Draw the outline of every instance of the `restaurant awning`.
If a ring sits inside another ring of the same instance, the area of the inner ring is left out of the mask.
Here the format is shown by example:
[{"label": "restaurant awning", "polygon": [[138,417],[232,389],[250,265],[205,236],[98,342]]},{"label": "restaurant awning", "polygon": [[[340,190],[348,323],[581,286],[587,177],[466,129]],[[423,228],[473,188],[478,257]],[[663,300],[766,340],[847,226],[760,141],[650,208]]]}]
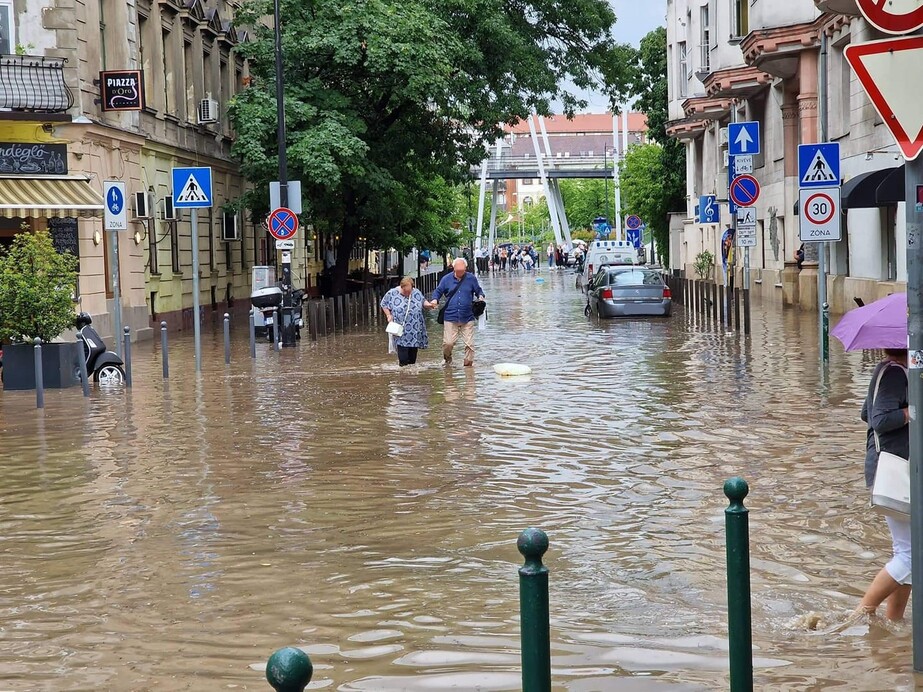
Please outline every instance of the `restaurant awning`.
[{"label": "restaurant awning", "polygon": [[859,208],[875,208],[880,206],[876,196],[878,187],[896,168],[887,168],[859,174],[849,179],[842,187],[841,192],[842,206],[843,210]]},{"label": "restaurant awning", "polygon": [[26,177],[20,176],[0,176],[0,217],[11,218],[50,217],[101,217],[104,208],[101,195],[90,186],[89,178],[68,176],[48,176]]},{"label": "restaurant awning", "polygon": [[879,204],[883,206],[897,203],[905,201],[905,167],[903,165],[891,170],[891,172],[879,185],[876,191],[876,198]]}]

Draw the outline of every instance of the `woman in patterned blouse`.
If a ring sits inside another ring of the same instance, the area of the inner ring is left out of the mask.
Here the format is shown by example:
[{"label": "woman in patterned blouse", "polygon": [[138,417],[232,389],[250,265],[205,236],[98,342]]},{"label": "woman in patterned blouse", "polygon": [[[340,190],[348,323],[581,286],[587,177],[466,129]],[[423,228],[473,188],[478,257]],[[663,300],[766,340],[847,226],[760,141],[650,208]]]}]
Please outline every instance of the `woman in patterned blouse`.
[{"label": "woman in patterned blouse", "polygon": [[428,338],[423,310],[425,298],[421,292],[414,287],[414,280],[408,276],[402,279],[398,287],[391,289],[383,296],[380,305],[389,322],[395,321],[403,326],[403,334],[399,337],[394,337],[400,367],[416,363],[418,349],[428,347]]}]

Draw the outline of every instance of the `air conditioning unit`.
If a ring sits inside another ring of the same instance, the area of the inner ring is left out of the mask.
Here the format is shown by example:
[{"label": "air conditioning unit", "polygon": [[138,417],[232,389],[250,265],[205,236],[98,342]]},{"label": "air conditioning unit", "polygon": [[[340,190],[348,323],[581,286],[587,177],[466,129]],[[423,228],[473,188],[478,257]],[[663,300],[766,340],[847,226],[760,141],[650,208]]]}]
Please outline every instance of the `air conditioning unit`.
[{"label": "air conditioning unit", "polygon": [[728,136],[728,127],[721,127],[719,130],[719,146],[727,146],[729,137]]},{"label": "air conditioning unit", "polygon": [[223,214],[222,233],[222,241],[230,242],[231,241],[240,241],[241,239],[239,220],[239,215],[235,213],[226,212]]},{"label": "air conditioning unit", "polygon": [[161,219],[164,221],[173,221],[177,220],[176,213],[174,206],[173,196],[166,196],[161,201]]},{"label": "air conditioning unit", "polygon": [[198,124],[218,123],[219,105],[217,101],[211,98],[201,99],[198,105]]},{"label": "air conditioning unit", "polygon": [[134,196],[134,217],[138,219],[147,219],[153,216],[152,212],[153,208],[151,196],[146,192],[136,192]]}]

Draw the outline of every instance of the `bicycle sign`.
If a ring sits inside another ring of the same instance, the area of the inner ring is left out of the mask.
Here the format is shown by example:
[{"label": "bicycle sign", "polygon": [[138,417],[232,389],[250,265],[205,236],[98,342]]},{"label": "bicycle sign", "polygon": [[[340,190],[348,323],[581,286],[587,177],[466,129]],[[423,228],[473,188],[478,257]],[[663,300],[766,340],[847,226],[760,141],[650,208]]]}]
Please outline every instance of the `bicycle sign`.
[{"label": "bicycle sign", "polygon": [[841,240],[841,221],[840,190],[838,186],[829,188],[801,189],[799,213],[800,223],[800,241],[805,242],[816,242],[837,241]]}]

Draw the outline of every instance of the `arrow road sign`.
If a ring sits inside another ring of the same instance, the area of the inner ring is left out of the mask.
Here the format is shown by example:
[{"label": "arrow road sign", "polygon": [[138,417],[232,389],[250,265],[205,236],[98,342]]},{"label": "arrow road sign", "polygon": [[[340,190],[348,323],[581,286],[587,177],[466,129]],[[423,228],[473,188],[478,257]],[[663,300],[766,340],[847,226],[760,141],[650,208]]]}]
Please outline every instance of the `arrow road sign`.
[{"label": "arrow road sign", "polygon": [[878,29],[886,33],[897,34],[909,33],[923,27],[923,6],[919,0],[857,0],[858,7],[869,23]]},{"label": "arrow road sign", "polygon": [[125,202],[126,196],[126,186],[124,182],[114,181],[104,181],[104,200],[105,204],[104,215],[104,226],[106,231],[124,231],[128,229],[127,216],[127,210]]},{"label": "arrow road sign", "polygon": [[207,208],[212,206],[212,172],[210,167],[189,167],[185,168],[172,168],[172,188],[175,208]]},{"label": "arrow road sign", "polygon": [[760,186],[757,180],[752,175],[744,174],[734,178],[729,188],[729,195],[732,201],[740,207],[745,207],[752,206],[758,200],[760,193]]},{"label": "arrow road sign", "polygon": [[800,238],[802,242],[814,242],[839,241],[841,237],[840,188],[835,186],[828,188],[806,189],[800,190]]},{"label": "arrow road sign", "polygon": [[707,224],[715,224],[720,222],[720,211],[715,195],[706,195],[700,197],[699,206],[699,217],[700,223]]},{"label": "arrow road sign", "polygon": [[297,231],[299,225],[297,216],[291,209],[282,207],[275,210],[270,214],[268,221],[268,229],[271,235],[278,240],[284,240],[291,239]]},{"label": "arrow road sign", "polygon": [[825,187],[840,186],[840,164],[839,143],[800,144],[798,150],[800,187]]},{"label": "arrow road sign", "polygon": [[907,75],[918,74],[920,65],[923,61],[923,35],[904,38],[890,39],[849,45],[845,50],[846,58],[882,119],[893,135],[906,160],[914,160],[923,148],[923,90],[908,87]]},{"label": "arrow road sign", "polygon": [[749,122],[731,123],[728,127],[728,139],[729,145],[728,152],[730,156],[747,155],[760,154],[760,129],[758,120]]}]

